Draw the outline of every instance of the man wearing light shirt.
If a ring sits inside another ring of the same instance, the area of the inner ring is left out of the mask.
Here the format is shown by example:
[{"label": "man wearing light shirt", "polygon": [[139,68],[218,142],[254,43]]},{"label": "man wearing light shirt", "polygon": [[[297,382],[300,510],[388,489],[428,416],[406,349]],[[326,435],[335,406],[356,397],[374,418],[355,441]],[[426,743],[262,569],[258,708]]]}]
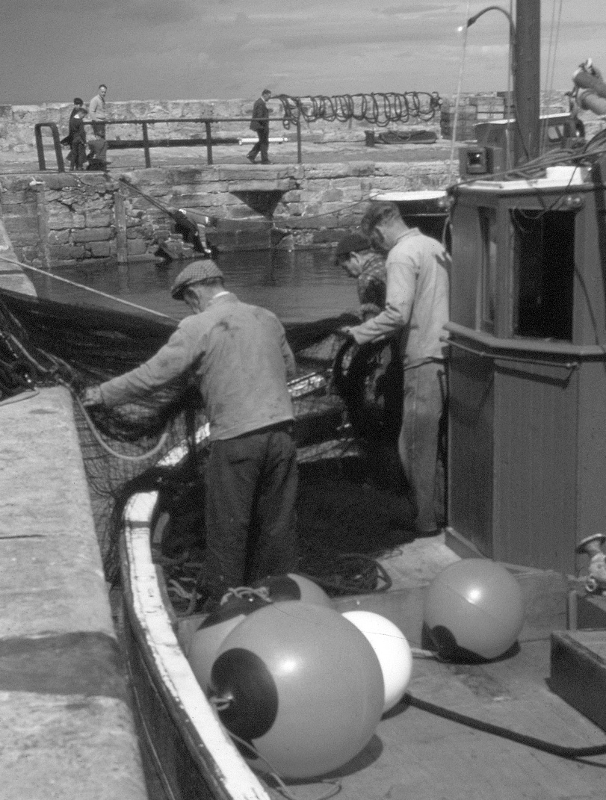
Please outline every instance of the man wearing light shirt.
[{"label": "man wearing light shirt", "polygon": [[107,92],[107,85],[101,84],[96,95],[91,100],[89,106],[89,116],[92,122],[92,127],[94,135],[103,140],[103,145],[100,149],[99,156],[102,161],[107,162],[106,126],[105,122],[107,117],[105,96]]},{"label": "man wearing light shirt", "polygon": [[394,202],[371,202],[361,222],[361,227],[376,249],[388,251],[386,263],[387,283],[385,308],[377,315],[357,326],[346,328],[345,332],[359,344],[397,335],[404,373],[404,396],[401,428],[398,445],[399,455],[416,505],[415,533],[420,536],[436,534],[443,523],[442,499],[438,477],[438,447],[445,400],[445,326],[449,317],[449,280],[450,258],[440,242],[405,224]]}]

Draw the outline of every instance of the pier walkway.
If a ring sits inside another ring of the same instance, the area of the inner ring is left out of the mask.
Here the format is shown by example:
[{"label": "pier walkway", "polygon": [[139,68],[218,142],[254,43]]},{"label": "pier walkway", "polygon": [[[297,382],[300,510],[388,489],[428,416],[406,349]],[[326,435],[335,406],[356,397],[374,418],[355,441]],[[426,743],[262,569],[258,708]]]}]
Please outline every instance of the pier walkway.
[{"label": "pier walkway", "polygon": [[147,796],[133,718],[127,700],[127,689],[119,647],[114,630],[69,393],[64,388],[51,388],[16,396],[13,401],[0,404],[1,449],[0,464],[0,797],[12,800],[145,800]]}]

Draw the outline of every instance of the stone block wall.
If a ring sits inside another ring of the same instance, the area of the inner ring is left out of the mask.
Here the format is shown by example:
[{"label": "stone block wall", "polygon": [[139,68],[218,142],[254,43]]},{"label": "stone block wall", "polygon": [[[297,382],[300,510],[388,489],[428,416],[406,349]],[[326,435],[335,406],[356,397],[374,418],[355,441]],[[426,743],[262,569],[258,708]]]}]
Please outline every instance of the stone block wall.
[{"label": "stone block wall", "polygon": [[[513,107],[507,92],[477,94],[465,94],[460,97],[457,102],[456,98],[443,98],[440,123],[442,136],[447,139],[451,139],[453,135],[456,116],[456,141],[475,141],[475,125],[482,122],[506,118],[512,116]],[[541,114],[550,114],[567,113],[569,109],[568,99],[564,92],[541,92]]]},{"label": "stone block wall", "polygon": [[[174,119],[180,121],[168,123],[159,122],[149,127],[149,138],[167,138],[184,139],[205,137],[205,125],[190,120],[203,117],[220,120],[224,118],[240,119],[234,122],[217,121],[212,124],[212,135],[220,137],[245,137],[254,136],[249,127],[254,99],[213,100],[157,100],[108,102],[108,138],[125,140],[142,138],[141,126],[113,124],[121,120],[161,120]],[[47,103],[38,106],[28,105],[0,105],[0,155],[6,156],[12,153],[35,153],[34,126],[38,123],[56,123],[62,136],[67,134],[72,103]],[[326,141],[364,141],[366,131],[374,127],[371,123],[351,119],[346,122],[320,120],[302,124],[302,140],[321,142]],[[283,135],[294,141],[296,137],[296,127],[285,128],[279,120],[285,115],[280,100],[270,100],[269,105],[274,122],[271,136]],[[439,109],[434,118],[426,122],[413,118],[407,123],[389,124],[389,130],[430,130],[440,135],[440,114]],[[42,128],[45,146],[53,145],[48,128]]]},{"label": "stone block wall", "polygon": [[450,179],[448,161],[406,163],[380,163],[368,162],[304,165],[275,165],[262,172],[252,166],[233,165],[145,169],[129,173],[43,173],[34,179],[17,175],[0,176],[0,207],[7,232],[19,260],[45,268],[77,263],[92,263],[109,258],[123,262],[154,257],[161,242],[176,240],[177,256],[190,257],[193,250],[174,235],[174,222],[155,202],[168,209],[184,208],[212,217],[220,249],[239,249],[243,246],[233,228],[266,230],[268,236],[259,242],[259,248],[283,239],[283,245],[295,248],[329,246],[348,228],[358,223],[367,201],[381,192],[444,188]]}]

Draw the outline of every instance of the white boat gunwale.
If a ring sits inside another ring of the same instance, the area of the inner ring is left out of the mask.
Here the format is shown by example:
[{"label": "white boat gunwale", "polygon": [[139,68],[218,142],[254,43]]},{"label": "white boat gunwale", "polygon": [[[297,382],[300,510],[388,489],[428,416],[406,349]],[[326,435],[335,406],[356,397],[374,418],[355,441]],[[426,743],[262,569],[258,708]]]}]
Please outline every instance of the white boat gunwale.
[{"label": "white boat gunwale", "polygon": [[242,757],[220,721],[195,677],[178,641],[166,607],[151,551],[151,522],[158,495],[155,491],[133,495],[125,509],[122,543],[125,610],[147,668],[156,680],[155,688],[161,695],[167,709],[182,734],[187,732],[186,745],[199,767],[213,797],[223,797],[227,800],[269,800],[268,793]]}]

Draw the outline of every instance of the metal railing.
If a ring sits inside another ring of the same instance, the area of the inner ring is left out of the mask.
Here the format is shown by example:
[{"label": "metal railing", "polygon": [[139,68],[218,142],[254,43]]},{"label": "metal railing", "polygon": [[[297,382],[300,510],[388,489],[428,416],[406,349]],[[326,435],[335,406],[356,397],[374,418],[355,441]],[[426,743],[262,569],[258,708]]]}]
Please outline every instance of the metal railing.
[{"label": "metal railing", "polygon": [[[251,117],[202,117],[198,118],[181,118],[109,120],[104,121],[106,129],[112,126],[141,126],[141,138],[125,139],[107,139],[108,150],[127,149],[144,149],[145,167],[151,167],[151,149],[157,147],[186,147],[205,146],[207,165],[213,165],[213,146],[239,143],[242,137],[230,136],[221,137],[212,135],[212,125],[221,122],[236,123],[243,122],[250,123]],[[35,124],[34,130],[40,172],[47,170],[42,133],[42,128],[50,128],[59,172],[65,172],[65,167],[59,131],[56,123],[44,122]],[[198,124],[204,127],[204,136],[188,138],[149,138],[149,126],[171,123],[186,124]],[[302,164],[301,119],[294,120],[285,118],[270,119],[270,122],[281,122],[288,121],[289,127],[294,125],[296,132],[297,154],[297,163]],[[84,125],[93,125],[88,120]]]}]

